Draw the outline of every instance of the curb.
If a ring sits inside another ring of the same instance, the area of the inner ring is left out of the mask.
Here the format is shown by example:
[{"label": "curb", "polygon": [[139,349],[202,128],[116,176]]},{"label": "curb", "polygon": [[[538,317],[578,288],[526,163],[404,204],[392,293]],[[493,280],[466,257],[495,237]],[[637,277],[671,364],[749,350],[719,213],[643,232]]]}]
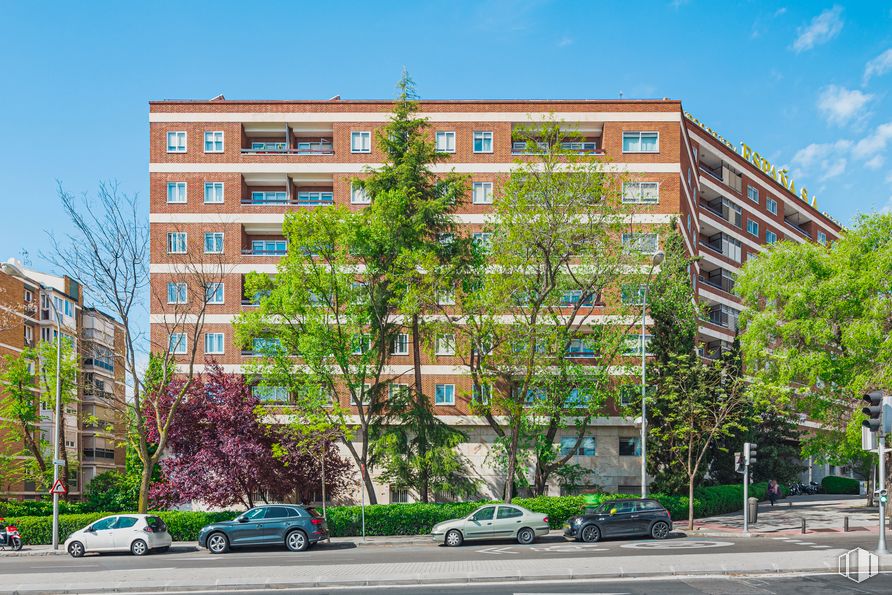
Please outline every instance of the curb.
[{"label": "curb", "polygon": [[[0,553],[0,557],[4,558],[13,557],[40,557],[49,556],[68,555],[68,552],[60,545],[59,550],[54,550],[48,545],[44,550],[42,545],[40,549],[30,549],[27,545],[21,550],[17,552],[7,551]],[[185,542],[171,544],[168,553],[186,553],[200,550],[196,544]]]},{"label": "curb", "polygon": [[821,567],[781,569],[776,567],[743,571],[727,569],[715,570],[683,570],[668,572],[624,572],[621,568],[618,572],[573,574],[484,576],[459,577],[438,579],[434,578],[415,577],[402,579],[323,581],[319,579],[300,582],[290,582],[281,580],[249,583],[245,582],[192,585],[177,583],[160,584],[156,582],[142,586],[123,584],[105,586],[83,585],[79,586],[57,585],[50,591],[41,588],[31,589],[25,586],[13,586],[12,595],[73,594],[88,591],[94,593],[134,593],[184,591],[208,591],[275,590],[311,588],[377,587],[419,585],[438,585],[488,584],[512,582],[611,580],[641,578],[654,579],[665,578],[719,576],[743,576],[790,575],[835,573],[836,569],[826,565]]}]

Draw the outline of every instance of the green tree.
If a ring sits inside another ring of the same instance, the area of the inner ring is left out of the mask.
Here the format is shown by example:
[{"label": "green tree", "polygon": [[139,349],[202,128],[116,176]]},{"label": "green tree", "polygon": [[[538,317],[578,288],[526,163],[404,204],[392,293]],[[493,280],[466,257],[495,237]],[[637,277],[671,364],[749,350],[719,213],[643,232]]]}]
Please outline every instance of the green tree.
[{"label": "green tree", "polygon": [[[625,267],[638,262],[638,253],[617,241],[623,231],[629,231],[629,210],[619,200],[614,176],[605,172],[600,157],[569,154],[564,143],[575,136],[555,121],[548,120],[517,133],[533,157],[518,160],[510,177],[494,201],[493,213],[486,226],[490,240],[481,242],[456,294],[457,309],[444,308],[440,311],[463,347],[458,350],[473,380],[473,410],[484,417],[497,436],[493,458],[505,469],[504,499],[509,502],[518,486],[531,484],[536,495],[544,493],[551,475],[568,463],[586,435],[592,419],[602,414],[610,389],[608,367],[625,348],[625,325],[600,324],[601,297],[623,279]],[[572,427],[575,447],[561,453],[555,443],[559,430]],[[531,481],[526,478],[526,460],[533,466]]]},{"label": "green tree", "polygon": [[391,400],[387,405],[390,414],[381,417],[372,429],[375,441],[380,441],[377,460],[384,468],[384,475],[396,484],[414,489],[422,502],[429,502],[431,486],[444,484],[447,478],[455,479],[464,465],[455,448],[465,436],[444,423],[434,414],[431,395],[424,395],[422,377],[423,345],[431,342],[432,326],[423,320],[436,301],[436,288],[454,284],[456,265],[467,252],[468,241],[457,236],[452,216],[466,189],[466,179],[454,174],[438,176],[430,168],[447,160],[448,154],[436,152],[427,121],[417,116],[418,106],[414,83],[405,70],[398,86],[399,94],[389,123],[378,131],[377,143],[385,157],[383,165],[355,184],[361,185],[372,201],[364,212],[364,223],[369,233],[367,248],[375,257],[377,272],[386,279],[393,313],[407,317],[411,343],[413,374],[410,397]]},{"label": "green tree", "polygon": [[[41,439],[38,425],[41,420],[34,367],[37,363],[35,349],[26,348],[23,352],[4,356],[2,368],[0,372],[0,382],[3,386],[4,398],[0,400],[0,435],[4,436],[4,442],[7,446],[20,449],[9,453],[8,465],[3,475],[7,482],[17,481],[25,478],[32,479],[39,476],[41,484],[47,468],[45,460],[47,452],[46,444]],[[16,460],[20,457],[27,457],[25,464]]]},{"label": "green tree", "polygon": [[[64,465],[59,477],[67,490],[71,463],[68,450],[65,446],[65,431],[68,406],[76,401],[78,392],[78,363],[73,350],[71,340],[64,336],[61,340],[61,371],[57,372],[57,340],[52,342],[42,341],[36,346],[36,355],[39,363],[37,377],[42,399],[55,410],[57,383],[57,373],[62,377],[60,385],[61,391],[60,396],[62,415],[57,427],[60,453]],[[43,484],[48,485],[52,476],[52,469],[48,468],[45,473],[46,478]]]},{"label": "green tree", "polygon": [[892,342],[889,334],[892,306],[890,281],[892,268],[892,214],[880,214],[860,217],[855,225],[829,246],[812,243],[780,242],[744,266],[734,286],[746,307],[741,318],[744,329],[741,342],[748,366],[756,381],[780,395],[787,408],[804,413],[822,428],[813,435],[803,439],[803,453],[839,461],[839,453],[856,454],[852,448],[853,414],[862,393],[872,389],[892,390]]}]

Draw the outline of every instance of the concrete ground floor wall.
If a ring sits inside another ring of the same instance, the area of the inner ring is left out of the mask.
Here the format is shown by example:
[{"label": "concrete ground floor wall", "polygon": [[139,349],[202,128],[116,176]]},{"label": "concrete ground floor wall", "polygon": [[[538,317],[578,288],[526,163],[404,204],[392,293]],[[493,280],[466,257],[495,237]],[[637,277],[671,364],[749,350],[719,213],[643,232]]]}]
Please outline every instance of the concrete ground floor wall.
[{"label": "concrete ground floor wall", "polygon": [[[588,470],[589,474],[576,485],[574,493],[603,492],[619,492],[636,493],[640,491],[640,448],[638,444],[640,430],[629,421],[615,419],[593,424],[586,430],[585,437],[595,439],[586,441],[584,454],[574,453],[568,462]],[[497,458],[497,435],[491,427],[472,418],[463,423],[452,423],[468,437],[457,449],[465,461],[468,476],[478,484],[477,498],[501,498],[506,477]],[[381,469],[371,469],[377,503],[412,502],[417,500],[418,494],[399,491],[381,480]],[[557,474],[551,474],[546,495],[556,496],[572,492],[569,486],[562,486]],[[363,496],[357,467],[355,489],[340,502],[359,504]],[[560,447],[562,439],[571,444],[576,436],[576,429],[572,427],[557,431],[555,446]],[[347,460],[353,462],[346,445],[339,444],[341,455]],[[467,499],[447,494],[436,494],[437,500]],[[527,477],[532,481],[534,461],[530,460],[526,466]],[[357,450],[361,446],[356,442]],[[369,499],[366,493],[366,504]]]}]

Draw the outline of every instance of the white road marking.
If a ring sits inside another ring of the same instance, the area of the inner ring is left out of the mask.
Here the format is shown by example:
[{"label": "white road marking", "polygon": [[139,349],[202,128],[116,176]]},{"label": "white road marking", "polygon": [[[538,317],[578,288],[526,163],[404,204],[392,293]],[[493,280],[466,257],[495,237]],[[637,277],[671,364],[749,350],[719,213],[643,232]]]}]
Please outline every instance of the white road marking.
[{"label": "white road marking", "polygon": [[670,540],[668,541],[648,541],[626,544],[619,547],[633,549],[651,549],[655,550],[664,549],[668,550],[677,549],[696,549],[734,546],[733,542],[709,541],[679,540]]},{"label": "white road marking", "polygon": [[502,547],[488,547],[477,550],[477,553],[496,554],[518,554],[520,553],[512,550],[511,546],[504,546]]}]

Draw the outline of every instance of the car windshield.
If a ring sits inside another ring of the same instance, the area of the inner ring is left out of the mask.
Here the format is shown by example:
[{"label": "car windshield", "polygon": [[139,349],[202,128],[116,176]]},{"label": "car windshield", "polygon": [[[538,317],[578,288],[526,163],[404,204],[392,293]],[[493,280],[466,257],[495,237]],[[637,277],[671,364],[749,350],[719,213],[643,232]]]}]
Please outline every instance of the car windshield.
[{"label": "car windshield", "polygon": [[146,521],[147,525],[155,532],[162,532],[168,530],[165,524],[161,518],[156,516],[147,516]]},{"label": "car windshield", "polygon": [[266,510],[265,508],[253,508],[243,513],[242,517],[249,520],[262,518]]},{"label": "car windshield", "polygon": [[305,509],[312,517],[321,518],[323,516],[316,508],[312,507],[308,507]]}]

